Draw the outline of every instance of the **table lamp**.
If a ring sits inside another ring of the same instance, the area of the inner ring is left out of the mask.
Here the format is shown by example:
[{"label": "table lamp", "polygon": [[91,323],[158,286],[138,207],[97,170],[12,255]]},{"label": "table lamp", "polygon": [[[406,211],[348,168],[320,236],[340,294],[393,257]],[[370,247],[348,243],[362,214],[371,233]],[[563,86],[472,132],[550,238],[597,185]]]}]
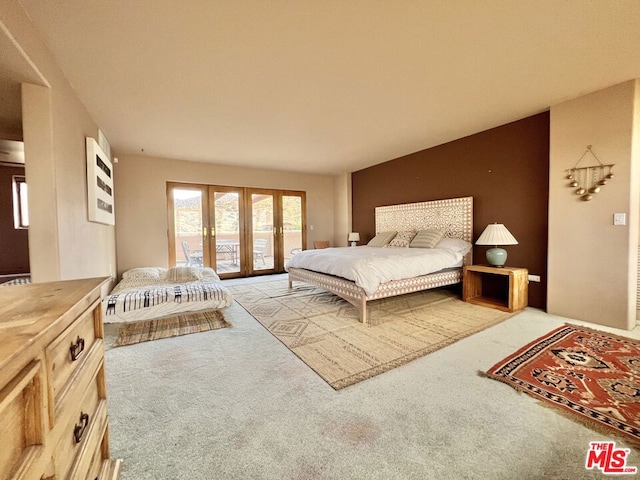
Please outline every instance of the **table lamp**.
[{"label": "table lamp", "polygon": [[356,246],[356,242],[360,241],[360,237],[358,232],[350,232],[348,236],[348,241],[351,242],[351,246],[354,247]]},{"label": "table lamp", "polygon": [[518,242],[503,224],[494,223],[487,226],[476,242],[476,245],[493,245],[494,247],[487,250],[486,255],[487,261],[490,266],[499,267],[503,267],[507,258],[507,253],[505,249],[497,247],[500,245],[511,245],[518,244]]}]

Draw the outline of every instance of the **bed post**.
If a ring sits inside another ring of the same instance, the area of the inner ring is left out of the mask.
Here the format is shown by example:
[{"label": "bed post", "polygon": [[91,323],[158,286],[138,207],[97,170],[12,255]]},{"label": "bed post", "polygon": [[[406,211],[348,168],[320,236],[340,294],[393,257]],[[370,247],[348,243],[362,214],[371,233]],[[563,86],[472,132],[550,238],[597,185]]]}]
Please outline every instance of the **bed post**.
[{"label": "bed post", "polygon": [[360,312],[360,319],[361,323],[366,324],[368,323],[367,318],[367,305],[366,296],[362,293],[360,299],[360,304],[359,308]]}]

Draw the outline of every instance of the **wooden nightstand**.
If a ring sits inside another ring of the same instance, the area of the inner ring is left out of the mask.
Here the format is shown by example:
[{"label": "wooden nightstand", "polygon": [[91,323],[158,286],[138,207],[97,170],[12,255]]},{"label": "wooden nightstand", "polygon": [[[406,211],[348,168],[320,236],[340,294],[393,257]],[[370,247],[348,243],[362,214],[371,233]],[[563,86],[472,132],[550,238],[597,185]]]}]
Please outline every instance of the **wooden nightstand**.
[{"label": "wooden nightstand", "polygon": [[[463,300],[467,302],[498,309],[507,312],[514,312],[522,309],[528,305],[528,272],[527,268],[511,267],[495,267],[480,265],[464,266],[463,281]],[[502,290],[496,295],[486,293],[491,289],[483,288],[483,282],[490,282],[494,284],[500,284],[498,290]]]}]

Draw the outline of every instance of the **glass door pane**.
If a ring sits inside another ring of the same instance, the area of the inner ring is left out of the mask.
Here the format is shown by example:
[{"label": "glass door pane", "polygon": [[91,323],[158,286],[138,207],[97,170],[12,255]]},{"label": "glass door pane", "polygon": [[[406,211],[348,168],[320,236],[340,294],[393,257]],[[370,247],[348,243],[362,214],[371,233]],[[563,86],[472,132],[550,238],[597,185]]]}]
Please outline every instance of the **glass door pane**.
[{"label": "glass door pane", "polygon": [[204,197],[203,191],[198,188],[192,188],[172,187],[170,191],[170,200],[172,197],[173,225],[173,253],[176,266],[200,266],[204,265],[203,231],[205,231],[203,223]]},{"label": "glass door pane", "polygon": [[306,246],[305,192],[224,186],[187,184],[167,182],[169,238],[169,266],[198,266],[213,267],[222,278],[246,276],[257,274],[284,272],[286,261]]},{"label": "glass door pane", "polygon": [[215,261],[217,273],[222,276],[235,276],[241,272],[241,220],[240,205],[241,191],[215,191],[213,196],[215,231],[214,229],[215,250]]},{"label": "glass door pane", "polygon": [[302,250],[303,246],[303,213],[302,196],[282,195],[282,209],[283,247],[284,259],[285,263],[292,256]]},{"label": "glass door pane", "polygon": [[251,252],[253,271],[274,270],[274,215],[275,211],[274,206],[274,195],[263,193],[252,193],[250,197],[250,205],[252,214],[252,247]]}]

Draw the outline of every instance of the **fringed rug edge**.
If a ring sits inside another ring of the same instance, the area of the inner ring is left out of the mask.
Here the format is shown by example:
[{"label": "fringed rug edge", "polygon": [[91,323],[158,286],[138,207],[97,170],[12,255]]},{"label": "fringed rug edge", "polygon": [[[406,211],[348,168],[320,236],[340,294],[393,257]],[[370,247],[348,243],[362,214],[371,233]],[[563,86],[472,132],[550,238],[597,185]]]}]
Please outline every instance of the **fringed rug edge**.
[{"label": "fringed rug edge", "polygon": [[[137,344],[140,343],[196,333],[232,327],[232,323],[227,322],[222,311],[216,310],[208,312],[200,312],[189,314],[176,315],[162,318],[122,324],[118,330],[116,339],[111,346],[112,348]],[[167,323],[170,321],[177,322],[177,333],[169,332],[169,328],[161,329],[157,328],[159,324]],[[207,318],[208,314],[216,318]],[[192,324],[195,320],[196,325]]]}]

